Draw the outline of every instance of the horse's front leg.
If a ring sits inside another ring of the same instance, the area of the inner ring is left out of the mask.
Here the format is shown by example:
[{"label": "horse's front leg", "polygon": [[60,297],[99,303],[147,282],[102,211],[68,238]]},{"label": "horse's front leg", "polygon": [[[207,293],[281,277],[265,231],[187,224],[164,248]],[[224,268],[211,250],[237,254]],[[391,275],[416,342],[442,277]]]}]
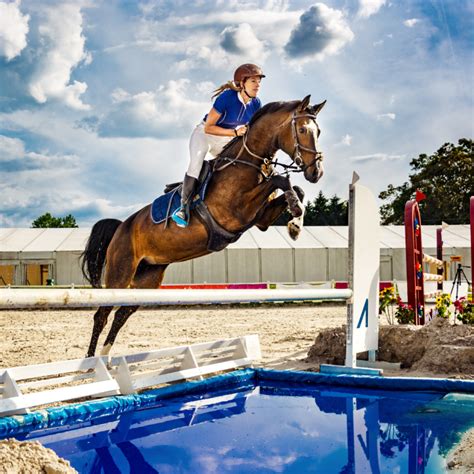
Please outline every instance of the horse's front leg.
[{"label": "horse's front leg", "polygon": [[293,217],[298,217],[302,215],[304,211],[304,207],[294,190],[291,184],[289,177],[286,176],[276,175],[261,183],[249,192],[244,195],[247,206],[258,209],[266,205],[269,197],[275,190],[279,189],[283,191],[285,200],[290,211]]},{"label": "horse's front leg", "polygon": [[271,178],[273,181],[277,189],[281,189],[284,193],[284,198],[286,201],[289,210],[291,214],[294,218],[299,218],[303,216],[304,212],[304,206],[302,201],[304,194],[300,188],[297,189],[302,193],[301,199],[295,190],[297,188],[292,186],[289,177],[285,177],[280,175],[278,175]]},{"label": "horse's front leg", "polygon": [[[280,196],[270,201],[261,211],[257,217],[257,221],[255,225],[262,231],[266,231],[270,225],[272,225],[276,220],[288,207],[288,203],[285,195],[280,195]],[[289,234],[293,241],[297,239],[303,227],[304,212],[300,216],[296,217],[289,221],[287,225]],[[293,189],[297,196],[300,202],[303,202],[304,196],[303,190],[297,186],[294,186]]]}]

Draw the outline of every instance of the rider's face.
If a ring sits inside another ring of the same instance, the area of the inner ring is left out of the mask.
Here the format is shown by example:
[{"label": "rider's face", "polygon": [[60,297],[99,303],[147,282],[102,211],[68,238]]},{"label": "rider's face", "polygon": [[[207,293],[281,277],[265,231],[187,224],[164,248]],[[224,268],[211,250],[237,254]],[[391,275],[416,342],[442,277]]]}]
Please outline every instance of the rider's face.
[{"label": "rider's face", "polygon": [[244,85],[244,89],[247,94],[252,97],[256,97],[258,94],[260,88],[261,78],[262,77],[256,76],[252,76],[245,80]]}]

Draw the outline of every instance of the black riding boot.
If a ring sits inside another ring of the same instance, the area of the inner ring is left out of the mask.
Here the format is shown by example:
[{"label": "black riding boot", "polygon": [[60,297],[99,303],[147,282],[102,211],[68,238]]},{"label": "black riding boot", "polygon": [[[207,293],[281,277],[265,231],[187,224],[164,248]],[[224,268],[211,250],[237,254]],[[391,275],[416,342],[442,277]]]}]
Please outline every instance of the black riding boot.
[{"label": "black riding boot", "polygon": [[181,196],[181,207],[176,210],[172,215],[172,218],[176,223],[179,227],[187,227],[189,221],[190,207],[191,202],[194,196],[198,180],[195,178],[185,174],[185,176],[182,187]]}]

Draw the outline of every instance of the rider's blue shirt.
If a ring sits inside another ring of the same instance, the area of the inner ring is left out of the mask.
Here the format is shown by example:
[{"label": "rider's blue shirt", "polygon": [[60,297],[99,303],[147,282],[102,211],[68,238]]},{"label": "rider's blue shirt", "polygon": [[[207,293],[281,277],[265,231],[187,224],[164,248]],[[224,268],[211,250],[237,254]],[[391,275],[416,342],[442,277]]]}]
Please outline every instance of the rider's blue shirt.
[{"label": "rider's blue shirt", "polygon": [[[227,89],[220,94],[216,99],[213,105],[214,109],[221,114],[219,119],[216,124],[217,126],[228,129],[234,129],[238,126],[247,124],[257,110],[261,109],[261,101],[257,98],[252,99],[245,105],[237,92],[231,89]],[[207,113],[204,119],[204,122],[207,118]]]}]

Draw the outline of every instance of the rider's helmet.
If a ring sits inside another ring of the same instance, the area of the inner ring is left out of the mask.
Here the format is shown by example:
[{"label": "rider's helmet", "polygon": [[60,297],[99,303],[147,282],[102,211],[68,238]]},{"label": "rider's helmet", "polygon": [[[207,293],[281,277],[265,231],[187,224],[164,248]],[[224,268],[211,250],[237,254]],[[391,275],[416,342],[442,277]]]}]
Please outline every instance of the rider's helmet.
[{"label": "rider's helmet", "polygon": [[234,74],[234,83],[241,86],[246,79],[250,77],[257,76],[261,78],[265,77],[262,70],[259,66],[249,63],[240,65],[235,71]]}]

